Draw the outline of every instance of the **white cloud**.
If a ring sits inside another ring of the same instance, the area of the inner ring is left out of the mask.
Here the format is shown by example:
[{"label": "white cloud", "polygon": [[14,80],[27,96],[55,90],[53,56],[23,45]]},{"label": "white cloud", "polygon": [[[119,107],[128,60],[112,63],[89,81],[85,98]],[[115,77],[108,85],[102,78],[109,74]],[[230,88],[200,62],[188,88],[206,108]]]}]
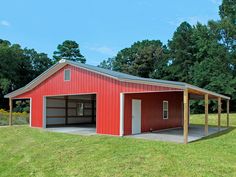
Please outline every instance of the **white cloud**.
[{"label": "white cloud", "polygon": [[8,21],[4,20],[2,20],[1,22],[0,20],[0,24],[3,26],[7,26],[6,27],[10,26],[10,23]]},{"label": "white cloud", "polygon": [[109,55],[110,56],[114,56],[116,53],[113,49],[106,46],[102,46],[100,47],[91,47],[90,50],[98,52],[102,54]]}]

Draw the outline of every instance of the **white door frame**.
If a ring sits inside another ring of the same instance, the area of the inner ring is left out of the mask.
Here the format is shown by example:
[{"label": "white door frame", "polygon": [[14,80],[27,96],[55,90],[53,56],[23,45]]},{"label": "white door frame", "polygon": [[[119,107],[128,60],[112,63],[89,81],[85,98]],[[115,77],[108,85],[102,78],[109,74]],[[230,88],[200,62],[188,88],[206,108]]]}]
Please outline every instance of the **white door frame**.
[{"label": "white door frame", "polygon": [[32,96],[30,99],[30,109],[29,122],[29,126],[32,127]]},{"label": "white door frame", "polygon": [[[137,134],[141,133],[141,99],[132,99],[132,134]],[[134,107],[134,102],[138,103],[139,108],[136,108],[136,110],[134,110],[133,105]],[[139,112],[136,112],[137,116],[136,114],[136,119],[133,111],[137,111]]]},{"label": "white door frame", "polygon": [[120,93],[120,136],[123,136],[124,134],[124,93]]}]

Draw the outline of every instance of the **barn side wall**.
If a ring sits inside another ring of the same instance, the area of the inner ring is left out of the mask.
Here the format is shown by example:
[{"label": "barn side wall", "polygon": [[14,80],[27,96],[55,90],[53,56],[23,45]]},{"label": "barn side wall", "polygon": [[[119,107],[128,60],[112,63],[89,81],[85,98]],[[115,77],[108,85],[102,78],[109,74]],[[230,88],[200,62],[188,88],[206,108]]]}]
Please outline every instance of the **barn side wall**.
[{"label": "barn side wall", "polygon": [[[43,98],[46,96],[73,95],[80,94],[96,94],[97,98],[96,129],[98,134],[104,134],[119,135],[120,125],[120,93],[123,92],[151,91],[155,91],[178,90],[174,88],[165,87],[161,86],[154,86],[142,84],[138,84],[125,82],[121,82],[115,79],[83,69],[69,65],[68,65],[63,68],[44,81],[32,90],[28,92],[18,96],[15,98],[32,98],[32,127],[43,127]],[[64,69],[71,69],[71,81],[64,81]]]},{"label": "barn side wall", "polygon": [[[156,130],[165,129],[169,128],[178,127],[182,126],[183,111],[181,110],[183,109],[182,104],[183,93],[181,92],[165,92],[161,93],[153,93],[131,94],[125,94],[124,111],[124,135],[128,135],[132,134],[132,99],[140,99],[141,101],[141,132],[147,132],[151,130],[149,129]],[[168,101],[169,107],[169,118],[167,119],[163,119],[163,101]]]}]

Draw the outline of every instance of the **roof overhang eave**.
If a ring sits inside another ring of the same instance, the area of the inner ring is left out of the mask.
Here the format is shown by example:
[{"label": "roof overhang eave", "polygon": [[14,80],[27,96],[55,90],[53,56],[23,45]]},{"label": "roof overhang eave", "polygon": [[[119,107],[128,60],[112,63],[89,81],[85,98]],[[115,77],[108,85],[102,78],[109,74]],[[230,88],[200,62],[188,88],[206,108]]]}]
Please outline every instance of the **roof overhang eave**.
[{"label": "roof overhang eave", "polygon": [[185,89],[185,85],[178,84],[166,83],[162,82],[164,83],[157,82],[159,83],[155,82],[142,80],[126,79],[122,78],[123,79],[118,79],[122,82],[126,82],[138,84],[143,84],[156,86],[160,86],[174,88],[178,89],[183,90]]},{"label": "roof overhang eave", "polygon": [[190,89],[198,91],[202,93],[203,94],[207,94],[211,95],[215,97],[219,97],[227,100],[230,100],[230,97],[220,94],[207,90],[196,86],[191,85],[186,83],[185,88],[186,89]]}]

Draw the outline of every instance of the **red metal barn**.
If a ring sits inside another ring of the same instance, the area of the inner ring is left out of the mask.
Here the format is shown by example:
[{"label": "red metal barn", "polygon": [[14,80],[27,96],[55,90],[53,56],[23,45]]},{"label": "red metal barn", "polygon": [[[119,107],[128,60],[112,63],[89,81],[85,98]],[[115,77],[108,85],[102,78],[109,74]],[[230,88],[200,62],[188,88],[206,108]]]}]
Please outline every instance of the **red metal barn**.
[{"label": "red metal barn", "polygon": [[121,136],[157,130],[184,126],[187,131],[188,121],[188,103],[189,99],[199,99],[206,94],[209,98],[216,99],[225,99],[229,100],[229,97],[208,91],[185,83],[142,78],[83,64],[65,60],[61,60],[24,87],[4,96],[11,99],[30,99],[31,104],[30,123],[31,127],[39,127],[44,128],[52,126],[59,126],[86,123],[92,123],[96,124],[96,133],[101,134],[119,135]]}]

